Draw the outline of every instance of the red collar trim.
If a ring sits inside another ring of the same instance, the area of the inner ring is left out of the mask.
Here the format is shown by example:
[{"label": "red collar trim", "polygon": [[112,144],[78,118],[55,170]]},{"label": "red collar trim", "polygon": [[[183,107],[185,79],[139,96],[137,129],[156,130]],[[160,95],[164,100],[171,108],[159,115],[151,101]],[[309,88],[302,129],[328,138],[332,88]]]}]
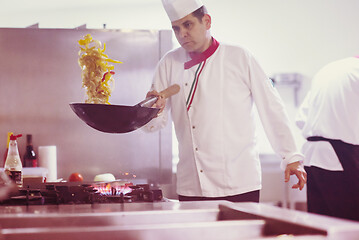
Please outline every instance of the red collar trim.
[{"label": "red collar trim", "polygon": [[201,53],[189,53],[191,60],[184,63],[184,69],[188,69],[202,62],[211,56],[217,49],[219,45],[218,41],[216,41],[212,36],[212,43],[210,47],[208,49]]}]

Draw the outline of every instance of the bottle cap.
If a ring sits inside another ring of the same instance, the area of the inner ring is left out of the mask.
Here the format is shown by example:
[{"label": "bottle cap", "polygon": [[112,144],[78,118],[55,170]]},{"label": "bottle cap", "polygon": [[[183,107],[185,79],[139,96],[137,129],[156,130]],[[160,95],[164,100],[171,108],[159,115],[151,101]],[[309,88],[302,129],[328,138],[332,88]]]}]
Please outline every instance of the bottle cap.
[{"label": "bottle cap", "polygon": [[10,137],[10,140],[15,140],[20,137],[22,136],[22,134],[16,135],[16,136],[12,134]]}]

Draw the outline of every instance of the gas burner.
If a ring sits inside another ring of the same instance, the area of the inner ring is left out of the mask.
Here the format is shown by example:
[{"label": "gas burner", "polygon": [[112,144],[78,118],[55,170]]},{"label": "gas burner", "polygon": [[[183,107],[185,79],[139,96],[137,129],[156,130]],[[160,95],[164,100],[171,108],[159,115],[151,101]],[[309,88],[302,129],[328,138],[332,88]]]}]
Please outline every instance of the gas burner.
[{"label": "gas burner", "polygon": [[149,202],[159,201],[163,201],[162,191],[152,187],[148,184],[133,185],[132,183],[119,184],[118,182],[113,182],[109,183],[78,184],[70,183],[45,183],[40,185],[35,188],[31,188],[31,187],[19,189],[19,191],[8,199],[0,202],[1,205],[24,205],[75,204],[113,203]]}]

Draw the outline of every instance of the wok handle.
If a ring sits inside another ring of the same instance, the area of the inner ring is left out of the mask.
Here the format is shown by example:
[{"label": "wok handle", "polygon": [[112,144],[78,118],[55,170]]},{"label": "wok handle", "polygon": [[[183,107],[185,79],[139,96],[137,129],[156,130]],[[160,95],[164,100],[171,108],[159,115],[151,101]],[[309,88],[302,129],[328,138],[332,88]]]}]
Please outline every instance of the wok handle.
[{"label": "wok handle", "polygon": [[162,96],[166,99],[167,98],[171,97],[173,95],[177,94],[179,92],[180,88],[181,87],[177,84],[174,84],[172,85],[159,93]]},{"label": "wok handle", "polygon": [[[174,84],[159,93],[165,99],[170,97],[178,93],[180,89],[180,87],[178,84]],[[138,106],[143,107],[152,107],[153,104],[157,101],[158,97],[154,96],[150,97],[149,97],[137,104]]]}]

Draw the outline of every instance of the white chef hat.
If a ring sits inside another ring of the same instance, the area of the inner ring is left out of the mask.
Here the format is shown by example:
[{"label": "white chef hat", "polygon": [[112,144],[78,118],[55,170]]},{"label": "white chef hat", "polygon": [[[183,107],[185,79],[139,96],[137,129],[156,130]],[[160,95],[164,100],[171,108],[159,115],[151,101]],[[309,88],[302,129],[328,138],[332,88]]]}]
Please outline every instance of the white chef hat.
[{"label": "white chef hat", "polygon": [[190,14],[199,8],[203,6],[203,3],[199,0],[162,0],[162,3],[165,10],[171,22],[178,20]]}]

